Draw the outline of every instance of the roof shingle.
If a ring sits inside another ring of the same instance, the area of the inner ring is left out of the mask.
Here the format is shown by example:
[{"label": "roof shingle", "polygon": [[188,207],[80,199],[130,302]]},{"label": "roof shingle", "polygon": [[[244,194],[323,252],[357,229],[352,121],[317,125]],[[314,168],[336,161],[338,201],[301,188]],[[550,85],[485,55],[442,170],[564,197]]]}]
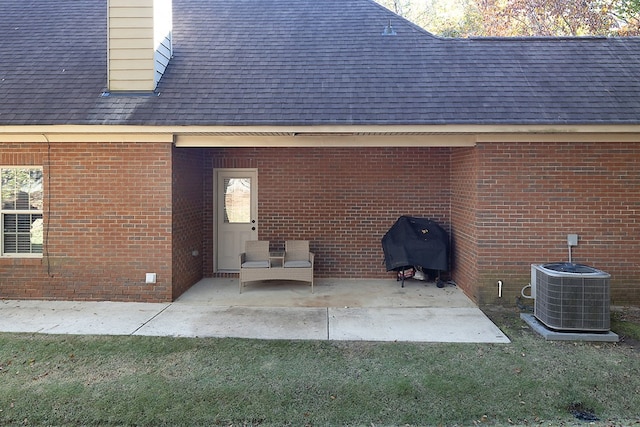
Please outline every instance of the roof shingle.
[{"label": "roof shingle", "polygon": [[[224,125],[304,125],[327,124],[359,125],[428,124],[640,124],[640,38],[572,38],[442,39],[432,35],[368,0],[174,0],[174,56],[157,88],[157,96],[101,95],[106,89],[106,9],[104,1],[92,0],[0,0],[0,125],[45,124]],[[398,35],[382,36],[383,29],[390,21]]]}]

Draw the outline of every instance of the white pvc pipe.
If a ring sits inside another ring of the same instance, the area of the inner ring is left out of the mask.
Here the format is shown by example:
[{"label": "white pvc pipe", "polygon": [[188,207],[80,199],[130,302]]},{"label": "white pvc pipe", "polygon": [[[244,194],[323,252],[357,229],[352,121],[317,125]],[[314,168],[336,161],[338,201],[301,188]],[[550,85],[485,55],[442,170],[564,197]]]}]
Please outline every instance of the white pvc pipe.
[{"label": "white pvc pipe", "polygon": [[531,295],[526,295],[525,293],[525,289],[529,288],[532,289],[532,286],[529,284],[522,288],[521,293],[522,297],[529,299],[534,299],[535,297],[536,296],[529,294]]}]

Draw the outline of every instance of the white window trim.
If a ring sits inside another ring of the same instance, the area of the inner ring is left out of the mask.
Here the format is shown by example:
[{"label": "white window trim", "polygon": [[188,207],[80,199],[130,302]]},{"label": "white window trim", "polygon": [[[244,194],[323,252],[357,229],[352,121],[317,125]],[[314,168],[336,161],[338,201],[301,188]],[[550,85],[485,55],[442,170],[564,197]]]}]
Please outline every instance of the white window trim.
[{"label": "white window trim", "polygon": [[[37,253],[4,253],[4,214],[40,214],[44,220],[44,209],[38,210],[4,210],[0,202],[0,259],[7,258],[27,258],[38,259],[43,258],[44,248],[45,243],[43,240],[43,252]],[[43,171],[43,166],[25,165],[0,165],[0,174],[3,170],[12,169],[19,169],[38,170]],[[0,183],[0,192],[1,190],[1,181]],[[43,193],[44,195],[44,188]]]}]

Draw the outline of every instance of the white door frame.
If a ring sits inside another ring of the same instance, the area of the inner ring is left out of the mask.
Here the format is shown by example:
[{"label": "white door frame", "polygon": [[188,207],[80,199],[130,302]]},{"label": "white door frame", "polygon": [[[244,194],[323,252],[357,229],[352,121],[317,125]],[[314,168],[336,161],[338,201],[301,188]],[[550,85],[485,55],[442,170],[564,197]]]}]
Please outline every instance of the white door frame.
[{"label": "white door frame", "polygon": [[213,170],[213,213],[214,229],[213,244],[213,263],[215,272],[234,272],[239,271],[239,266],[232,268],[228,266],[221,265],[220,259],[221,251],[219,239],[221,235],[222,220],[221,216],[223,203],[220,201],[224,194],[221,194],[221,182],[224,178],[243,177],[247,177],[251,178],[250,199],[251,222],[246,224],[242,223],[234,227],[240,231],[232,231],[238,233],[238,243],[240,246],[238,254],[244,250],[244,240],[257,240],[258,238],[258,190],[258,170],[255,168],[218,168]]}]

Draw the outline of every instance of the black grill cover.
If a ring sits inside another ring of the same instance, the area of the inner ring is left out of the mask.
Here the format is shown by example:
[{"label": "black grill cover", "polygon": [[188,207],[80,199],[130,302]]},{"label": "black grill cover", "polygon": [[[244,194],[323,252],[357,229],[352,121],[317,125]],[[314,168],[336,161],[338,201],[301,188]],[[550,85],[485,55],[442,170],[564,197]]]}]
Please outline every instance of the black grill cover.
[{"label": "black grill cover", "polygon": [[406,216],[401,216],[382,238],[382,245],[385,256],[386,271],[397,270],[410,266],[418,266],[426,269],[448,271],[449,238],[445,230],[432,220]]}]

